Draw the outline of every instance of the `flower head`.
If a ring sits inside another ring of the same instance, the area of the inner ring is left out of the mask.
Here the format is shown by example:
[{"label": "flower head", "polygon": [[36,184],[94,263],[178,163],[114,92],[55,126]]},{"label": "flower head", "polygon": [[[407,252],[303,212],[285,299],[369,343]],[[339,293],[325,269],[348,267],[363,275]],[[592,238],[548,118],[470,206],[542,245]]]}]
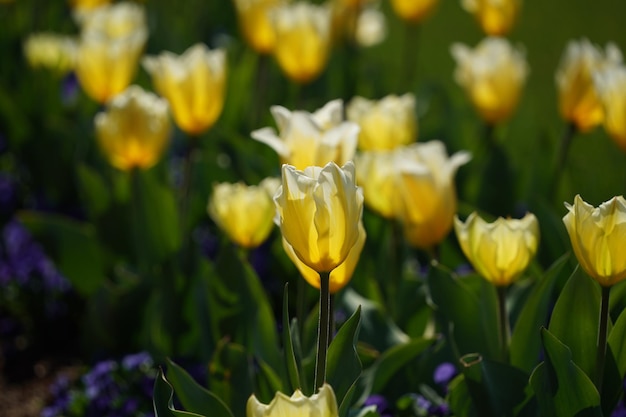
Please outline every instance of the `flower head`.
[{"label": "flower head", "polygon": [[170,122],[168,112],[168,105],[165,99],[159,97],[136,86],[131,86],[121,94],[113,98],[109,103],[105,111],[97,114],[95,118],[96,135],[102,151],[109,160],[112,165],[121,170],[129,170],[135,168],[147,169],[157,163],[169,141],[170,135]]},{"label": "flower head", "polygon": [[473,50],[462,44],[452,44],[451,52],[457,63],[454,75],[456,82],[463,88],[478,112],[485,121],[493,124],[505,120],[512,114],[516,107],[528,72],[528,66],[525,60],[523,52],[515,49],[506,39],[493,37],[485,39]]},{"label": "flower head", "polygon": [[603,122],[604,116],[603,106],[594,87],[593,78],[594,73],[604,70],[608,67],[620,64],[622,59],[621,53],[615,45],[608,44],[604,53],[598,46],[591,44],[586,38],[579,41],[570,41],[560,61],[556,74],[556,81],[559,97],[559,110],[564,119],[575,124],[579,131],[586,131]]},{"label": "flower head", "polygon": [[331,161],[341,165],[352,159],[356,151],[359,128],[355,123],[342,121],[342,102],[336,99],[314,113],[310,113],[302,111],[292,111],[280,106],[272,106],[271,111],[277,124],[278,132],[271,128],[263,128],[252,132],[251,136],[273,148],[278,154],[282,163],[293,165],[297,169],[302,170],[309,166],[322,166]]},{"label": "flower head", "polygon": [[402,19],[411,23],[418,23],[422,21],[432,13],[439,0],[391,0],[391,4],[395,13]]},{"label": "flower head", "polygon": [[246,42],[256,51],[263,54],[272,52],[276,41],[276,35],[270,19],[270,12],[273,8],[287,3],[287,0],[234,0],[236,10],[240,29]]},{"label": "flower head", "polygon": [[76,73],[80,83],[87,94],[95,100],[101,103],[105,103],[112,97],[123,91],[131,82],[134,76],[148,36],[145,14],[143,7],[135,3],[122,2],[112,5],[105,5],[89,11],[83,11],[75,15],[81,27],[76,58]]},{"label": "flower head", "polygon": [[279,225],[284,239],[293,250],[298,259],[316,272],[330,272],[344,263],[361,237],[363,230],[359,226],[362,218],[363,198],[362,190],[355,185],[354,166],[350,161],[341,168],[332,162],[323,167],[311,166],[301,172],[291,165],[282,165],[282,185],[274,198],[277,209],[276,221]]},{"label": "flower head", "polygon": [[181,55],[176,55],[170,52],[164,52],[155,57],[145,57],[142,61],[144,67],[151,74],[156,90],[169,101],[176,123],[183,131],[191,135],[196,135],[210,128],[215,122],[221,113],[224,101],[226,78],[226,53],[223,49],[209,50],[203,43],[198,43],[189,48]]},{"label": "flower head", "polygon": [[266,178],[257,186],[248,186],[242,183],[220,183],[215,185],[213,193],[208,205],[208,211],[211,217],[233,242],[245,248],[255,248],[265,241],[272,230],[276,209],[272,198],[281,181],[276,178]]},{"label": "flower head", "polygon": [[521,0],[462,0],[461,3],[463,8],[474,16],[484,32],[490,36],[503,36],[510,32],[515,22],[521,8]]},{"label": "flower head", "polygon": [[75,65],[77,44],[75,39],[71,37],[57,34],[44,32],[31,34],[24,43],[24,54],[30,66],[34,68],[45,68],[63,74],[73,70]]},{"label": "flower head", "polygon": [[414,141],[417,134],[417,122],[415,112],[415,98],[413,94],[409,93],[401,96],[389,95],[378,101],[366,99],[358,96],[352,99],[347,108],[347,118],[360,126],[359,143],[359,148],[365,151],[372,150],[389,150]]},{"label": "flower head", "polygon": [[319,417],[338,417],[338,412],[337,401],[333,390],[330,385],[324,384],[317,393],[309,397],[304,396],[300,390],[296,390],[290,398],[281,392],[277,392],[273,400],[268,404],[260,403],[253,394],[248,400],[246,411],[246,417],[308,417],[312,416]]},{"label": "flower head", "polygon": [[325,67],[328,60],[331,44],[331,11],[329,7],[322,5],[318,5],[304,1],[281,5],[271,10],[271,20],[278,40],[275,44],[274,53],[276,59],[283,72],[291,79],[302,84],[307,83],[318,77]]},{"label": "flower head", "polygon": [[603,108],[604,114],[604,128],[622,150],[626,152],[626,67],[622,65],[618,66],[612,66],[594,75],[594,85]]},{"label": "flower head", "polygon": [[626,278],[626,254],[623,249],[626,238],[626,201],[622,196],[614,197],[595,208],[586,202],[577,194],[572,205],[566,203],[567,213],[563,218],[575,254],[584,271],[601,285],[607,287],[622,281]]},{"label": "flower head", "polygon": [[539,228],[537,219],[532,213],[528,213],[521,219],[505,219],[501,217],[492,223],[487,223],[475,213],[471,213],[464,223],[455,217],[454,222],[456,234],[462,250],[475,269],[482,277],[491,282],[496,286],[507,286],[516,280],[526,268],[536,253],[539,241]]}]

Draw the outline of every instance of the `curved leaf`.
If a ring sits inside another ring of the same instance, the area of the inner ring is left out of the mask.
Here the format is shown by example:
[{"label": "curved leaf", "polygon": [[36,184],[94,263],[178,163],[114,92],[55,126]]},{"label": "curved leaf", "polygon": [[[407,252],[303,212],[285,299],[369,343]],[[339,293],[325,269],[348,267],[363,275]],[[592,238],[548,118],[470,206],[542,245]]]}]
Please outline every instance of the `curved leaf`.
[{"label": "curved leaf", "polygon": [[301,389],[301,385],[297,362],[295,357],[291,331],[289,323],[288,300],[288,283],[286,283],[284,288],[283,303],[283,316],[282,320],[283,328],[283,346],[285,365],[291,389],[291,391],[295,391],[297,389]]},{"label": "curved leaf", "polygon": [[172,387],[166,379],[162,371],[160,369],[155,382],[153,393],[153,404],[155,417],[183,417],[187,416],[196,417],[209,417],[209,415],[204,416],[194,413],[176,410],[173,406],[173,395],[174,393]]}]

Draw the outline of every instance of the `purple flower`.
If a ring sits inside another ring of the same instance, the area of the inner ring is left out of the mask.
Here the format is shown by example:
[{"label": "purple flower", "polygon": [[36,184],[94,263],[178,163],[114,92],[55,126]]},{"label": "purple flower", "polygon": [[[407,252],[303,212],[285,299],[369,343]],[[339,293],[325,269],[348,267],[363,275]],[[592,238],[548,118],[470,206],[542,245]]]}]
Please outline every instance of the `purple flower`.
[{"label": "purple flower", "polygon": [[125,370],[130,371],[139,368],[143,366],[152,366],[153,362],[152,358],[149,353],[145,352],[139,352],[139,353],[127,355],[122,360],[122,366]]},{"label": "purple flower", "polygon": [[431,408],[432,403],[423,396],[418,394],[414,395],[414,400],[417,408],[421,410],[427,411]]},{"label": "purple flower", "polygon": [[453,364],[448,362],[444,362],[437,367],[434,372],[433,377],[434,382],[441,387],[445,389],[450,381],[456,376],[457,372],[456,368]]},{"label": "purple flower", "polygon": [[392,411],[389,406],[388,402],[384,396],[377,394],[373,394],[366,399],[363,404],[364,407],[371,406],[375,406],[378,413],[381,417],[390,417],[393,415]]}]

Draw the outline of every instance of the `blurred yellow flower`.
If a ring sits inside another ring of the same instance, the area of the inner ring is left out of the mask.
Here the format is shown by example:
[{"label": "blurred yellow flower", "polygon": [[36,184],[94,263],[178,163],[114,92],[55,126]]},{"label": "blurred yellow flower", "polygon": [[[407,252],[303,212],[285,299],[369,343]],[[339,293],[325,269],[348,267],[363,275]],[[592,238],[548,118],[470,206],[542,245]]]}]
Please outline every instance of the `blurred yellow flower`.
[{"label": "blurred yellow flower", "polygon": [[357,44],[362,47],[370,47],[381,43],[387,37],[387,26],[385,14],[375,7],[368,7],[361,10],[357,17],[356,24],[355,39]]},{"label": "blurred yellow flower", "polygon": [[488,123],[493,124],[500,122],[510,117],[516,107],[529,70],[523,52],[515,49],[506,39],[490,37],[484,39],[473,50],[465,45],[456,43],[451,46],[451,53],[457,64],[454,75],[455,81],[463,88],[481,117]]},{"label": "blurred yellow flower", "polygon": [[287,0],[234,0],[236,10],[240,29],[246,42],[257,52],[264,54],[272,52],[276,41],[276,35],[271,23],[269,15],[270,9],[287,3]]},{"label": "blurred yellow flower", "polygon": [[391,0],[391,4],[395,13],[402,19],[411,23],[419,23],[429,16],[440,0]]},{"label": "blurred yellow flower", "polygon": [[277,40],[274,50],[274,54],[279,65],[285,74],[294,81],[302,84],[307,83],[318,77],[325,67],[329,57],[331,42],[331,11],[328,6],[315,4],[304,1],[299,1],[294,3],[283,5],[272,9],[270,17],[276,34]]},{"label": "blurred yellow flower", "polygon": [[389,95],[380,100],[369,100],[358,96],[353,98],[347,107],[346,111],[348,119],[358,124],[361,128],[358,141],[358,147],[362,150],[389,150],[415,141],[417,134],[417,122],[415,108],[415,98],[413,94],[408,93],[401,96]]},{"label": "blurred yellow flower", "polygon": [[359,126],[352,122],[342,121],[342,101],[334,100],[313,114],[303,111],[292,111],[280,106],[272,106],[271,110],[278,128],[278,135],[274,129],[269,127],[256,130],[251,133],[252,138],[266,144],[274,149],[278,154],[282,163],[293,165],[297,169],[302,170],[310,166],[323,166],[332,161],[339,165],[343,165],[348,161],[353,159],[357,146]]},{"label": "blurred yellow flower", "polygon": [[449,158],[442,142],[438,141],[431,141],[424,143],[417,143],[395,150],[395,166],[399,176],[397,189],[402,198],[402,207],[399,216],[403,226],[406,239],[412,246],[423,249],[431,249],[445,238],[452,227],[453,217],[456,212],[457,198],[453,178],[459,167],[468,162],[471,158],[470,154],[465,151],[457,152]]},{"label": "blurred yellow flower", "polygon": [[462,7],[468,12],[472,14],[479,24],[487,36],[504,36],[510,32],[516,20],[521,8],[521,0],[461,0]]},{"label": "blurred yellow flower", "polygon": [[[402,195],[399,189],[399,180],[400,172],[396,163],[397,153],[405,151],[403,147],[397,149],[397,152],[391,151],[367,151],[359,153],[355,156],[355,162],[357,177],[357,182],[363,188],[364,200],[365,205],[387,219],[399,219],[403,210]],[[427,169],[423,167],[424,172]],[[423,165],[419,165],[418,169]]]},{"label": "blurred yellow flower", "polygon": [[137,66],[148,36],[144,8],[136,3],[121,2],[113,5],[107,5],[99,7],[87,13],[80,13],[75,16],[81,26],[76,65],[76,74],[81,85],[87,94],[95,100],[101,103],[105,103],[112,97],[123,91],[131,82],[136,72]]},{"label": "blurred yellow flower", "polygon": [[487,223],[474,212],[468,217],[464,224],[458,217],[454,217],[454,224],[457,237],[462,250],[476,271],[484,278],[499,287],[507,286],[515,281],[527,267],[537,251],[539,240],[539,228],[537,219],[532,213],[528,213],[521,219],[505,219],[501,217],[492,223]]},{"label": "blurred yellow flower", "polygon": [[581,266],[589,276],[606,288],[624,280],[626,276],[626,253],[623,248],[626,241],[626,201],[622,196],[614,197],[596,208],[584,201],[577,194],[572,205],[565,203],[568,212],[563,218],[575,254]]},{"label": "blurred yellow flower", "polygon": [[246,417],[334,417],[338,417],[338,412],[337,401],[333,390],[330,385],[324,384],[318,391],[318,392],[310,397],[306,397],[300,390],[296,390],[292,396],[290,397],[280,392],[276,393],[274,399],[267,405],[259,402],[253,394],[248,400],[246,410]]},{"label": "blurred yellow flower", "polygon": [[185,132],[190,135],[197,135],[212,127],[222,112],[225,97],[226,79],[226,53],[223,49],[210,50],[204,43],[198,43],[189,48],[181,55],[176,55],[170,52],[164,52],[157,56],[148,56],[143,58],[142,63],[147,72],[151,75],[156,91],[168,100],[176,123]]},{"label": "blurred yellow flower", "polygon": [[615,45],[609,43],[604,54],[598,46],[591,44],[586,38],[579,41],[570,41],[561,59],[556,72],[556,81],[559,97],[559,110],[564,119],[574,124],[579,131],[585,132],[603,122],[604,112],[593,83],[593,74],[613,65],[620,65],[622,58],[621,53]]},{"label": "blurred yellow flower", "polygon": [[235,183],[220,183],[215,185],[213,193],[208,205],[208,212],[217,225],[225,232],[231,241],[244,248],[256,248],[267,239],[273,227],[276,210],[273,200],[274,193],[280,185],[280,180],[276,178],[266,178],[257,186],[248,186],[241,182]]},{"label": "blurred yellow flower", "polygon": [[77,43],[75,39],[71,37],[54,33],[46,32],[30,34],[25,41],[23,47],[25,56],[29,65],[34,68],[43,68],[51,70],[60,74],[64,74],[73,70],[75,65],[76,57]]},{"label": "blurred yellow flower", "polygon": [[72,8],[84,10],[88,9],[92,9],[106,4],[111,3],[111,0],[69,0],[69,3]]},{"label": "blurred yellow flower", "polygon": [[[354,166],[352,162],[347,163],[341,168],[332,162],[323,167],[312,166],[300,171],[285,163],[282,168],[282,185],[274,198],[277,209],[276,220],[280,227],[283,237],[299,259],[307,266],[317,272],[330,272],[346,262],[350,253],[358,243],[363,229],[359,227],[362,219],[363,199],[362,189],[355,185]],[[353,257],[349,262],[357,262]]]},{"label": "blurred yellow flower", "polygon": [[594,78],[594,83],[604,110],[604,127],[606,131],[614,140],[623,151],[626,152],[626,67],[622,65],[618,66],[612,66],[601,72],[596,74]]},{"label": "blurred yellow flower", "polygon": [[95,118],[95,125],[96,135],[101,149],[112,165],[121,170],[127,171],[135,168],[148,169],[157,163],[168,143],[170,138],[171,123],[169,118],[167,101],[134,85],[129,87],[122,93],[116,96],[108,103],[105,111],[97,114]]}]

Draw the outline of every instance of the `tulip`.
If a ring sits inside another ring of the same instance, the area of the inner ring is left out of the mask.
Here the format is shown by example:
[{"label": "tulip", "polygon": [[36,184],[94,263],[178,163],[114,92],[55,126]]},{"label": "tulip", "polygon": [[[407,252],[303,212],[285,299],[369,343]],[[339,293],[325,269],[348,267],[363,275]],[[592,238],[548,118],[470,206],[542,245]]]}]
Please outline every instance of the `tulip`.
[{"label": "tulip", "polygon": [[418,23],[424,20],[433,10],[440,0],[391,0],[391,4],[395,13],[402,19],[411,23]]},{"label": "tulip", "polygon": [[73,70],[75,65],[77,44],[75,39],[71,37],[53,33],[47,33],[36,33],[29,35],[24,44],[24,54],[29,65],[34,68],[43,68],[52,70],[60,74],[64,74]]},{"label": "tulip", "polygon": [[417,134],[417,124],[415,112],[415,98],[413,94],[408,93],[402,96],[389,95],[378,101],[370,100],[358,96],[352,99],[347,108],[347,118],[360,126],[360,132],[358,140],[359,149],[366,151],[373,150],[390,150],[414,141]]},{"label": "tulip", "polygon": [[256,248],[265,241],[272,230],[274,217],[276,212],[270,189],[276,190],[279,185],[279,180],[275,178],[266,178],[257,186],[248,186],[241,182],[235,183],[220,183],[215,185],[212,197],[208,205],[208,212],[217,225],[226,233],[231,241],[244,248]]},{"label": "tulip", "polygon": [[604,126],[605,130],[613,139],[624,152],[626,152],[626,66],[611,66],[605,70],[595,74],[594,81],[595,87],[603,107],[604,115]]},{"label": "tulip", "polygon": [[463,8],[474,16],[484,32],[489,36],[503,36],[510,32],[515,22],[521,8],[521,0],[462,0],[461,3]]},{"label": "tulip", "polygon": [[373,7],[363,8],[359,14],[356,21],[355,39],[357,44],[362,47],[370,47],[380,44],[387,37],[387,26],[385,14],[378,9]]},{"label": "tulip", "polygon": [[338,410],[337,401],[332,387],[328,384],[324,384],[317,393],[309,397],[304,396],[300,390],[296,390],[292,396],[290,397],[280,392],[276,393],[274,399],[267,405],[259,402],[253,394],[248,400],[246,410],[246,417],[283,417],[287,416],[296,417],[306,417],[310,416],[321,417],[338,417]]},{"label": "tulip", "polygon": [[158,97],[152,93],[145,91],[137,86],[130,86],[126,91],[115,97],[109,102],[105,111],[97,114],[95,118],[96,135],[102,151],[114,167],[126,171],[136,168],[147,169],[156,164],[169,142],[171,128],[168,113],[168,106],[167,101]]},{"label": "tulip", "polygon": [[111,2],[111,0],[69,0],[70,6],[75,9],[83,10],[87,10],[96,8],[100,6],[105,5]]},{"label": "tulip", "polygon": [[539,239],[539,228],[537,219],[532,213],[528,213],[521,219],[505,219],[501,217],[492,223],[487,223],[475,213],[472,213],[464,223],[455,217],[454,224],[457,237],[462,250],[477,272],[484,278],[498,287],[505,287],[517,280],[534,256],[537,250]]},{"label": "tulip", "polygon": [[448,157],[443,143],[439,141],[432,141],[424,143],[418,143],[396,150],[395,163],[397,168],[398,182],[397,190],[402,195],[402,205],[399,216],[404,228],[405,237],[410,244],[415,247],[428,250],[432,249],[445,238],[452,227],[453,217],[456,212],[457,199],[453,178],[458,168],[468,162],[472,158],[468,152],[462,151]]},{"label": "tulip", "polygon": [[195,136],[210,128],[216,121],[221,113],[224,101],[226,78],[226,53],[223,49],[209,50],[203,43],[198,43],[188,49],[181,55],[176,55],[170,52],[164,52],[155,57],[151,56],[145,57],[142,61],[143,66],[152,77],[157,92],[167,99],[172,110],[175,122],[187,134]]},{"label": "tulip", "polygon": [[462,44],[454,43],[451,48],[451,52],[456,61],[457,65],[454,75],[456,82],[463,88],[481,117],[489,124],[495,124],[508,118],[516,108],[522,88],[528,73],[528,66],[522,52],[513,48],[507,40],[500,38],[486,38],[473,50]]},{"label": "tulip", "polygon": [[323,166],[332,161],[340,166],[353,159],[357,146],[359,127],[355,123],[341,121],[341,115],[338,111],[340,102],[334,101],[315,113],[310,113],[302,111],[290,111],[280,106],[272,106],[271,111],[276,121],[278,132],[271,128],[262,128],[251,133],[252,138],[266,144],[274,149],[278,154],[282,163],[292,165],[297,169],[302,170],[310,166]]},{"label": "tulip", "polygon": [[626,233],[626,202],[622,196],[615,197],[596,208],[584,201],[578,194],[572,205],[565,203],[568,212],[563,218],[575,254],[581,266],[587,274],[605,288],[616,284],[626,278],[626,254],[623,249]]},{"label": "tulip", "polygon": [[134,77],[148,34],[143,6],[132,3],[121,2],[114,5],[100,7],[90,12],[77,15],[81,28],[81,33],[78,46],[76,62],[76,74],[81,85],[87,94],[100,103],[105,103],[112,97],[126,89]]},{"label": "tulip", "polygon": [[246,42],[258,53],[265,54],[272,52],[276,42],[276,35],[270,19],[269,13],[274,7],[286,4],[286,0],[234,0],[236,10],[240,29]]},{"label": "tulip", "polygon": [[303,84],[307,83],[318,77],[326,65],[329,55],[331,43],[331,18],[330,9],[323,5],[318,5],[302,1],[273,8],[271,12],[271,17],[277,40],[274,50],[274,54],[281,69],[288,77],[298,83]]},{"label": "tulip", "polygon": [[604,114],[602,104],[594,87],[593,78],[594,73],[599,72],[611,66],[620,65],[622,58],[621,53],[615,45],[609,43],[604,54],[598,46],[591,44],[586,38],[579,41],[569,41],[565,52],[561,58],[559,66],[556,72],[556,81],[559,97],[559,109],[563,118],[569,122],[574,124],[579,131],[583,132],[588,131],[597,125],[603,122]]},{"label": "tulip", "polygon": [[290,165],[282,165],[282,185],[274,198],[277,209],[277,218],[283,237],[293,249],[296,255],[306,266],[318,272],[330,272],[346,261],[350,252],[359,240],[361,233],[359,226],[362,217],[363,197],[361,188],[355,185],[354,166],[352,162],[348,162],[341,168],[332,162],[323,167],[311,166],[301,171]]},{"label": "tulip", "polygon": [[594,381],[599,392],[602,392],[603,373],[606,354],[606,345],[609,321],[610,288],[626,278],[626,255],[623,250],[626,234],[626,200],[621,196],[614,197],[598,206],[597,208],[583,201],[580,195],[575,195],[573,206],[565,202],[568,213],[562,218],[569,235],[572,247],[580,265],[587,274],[602,287],[598,337],[597,338],[596,373]]},{"label": "tulip", "polygon": [[[396,163],[397,162],[398,154],[404,151],[405,147],[401,147],[394,151],[367,151],[356,155],[355,160],[355,164],[357,168],[357,182],[363,187],[364,201],[365,205],[383,217],[389,219],[393,219],[400,218],[403,209],[402,192],[399,192],[400,182],[400,172]],[[413,169],[420,169],[427,175],[427,167],[417,163]]]}]

